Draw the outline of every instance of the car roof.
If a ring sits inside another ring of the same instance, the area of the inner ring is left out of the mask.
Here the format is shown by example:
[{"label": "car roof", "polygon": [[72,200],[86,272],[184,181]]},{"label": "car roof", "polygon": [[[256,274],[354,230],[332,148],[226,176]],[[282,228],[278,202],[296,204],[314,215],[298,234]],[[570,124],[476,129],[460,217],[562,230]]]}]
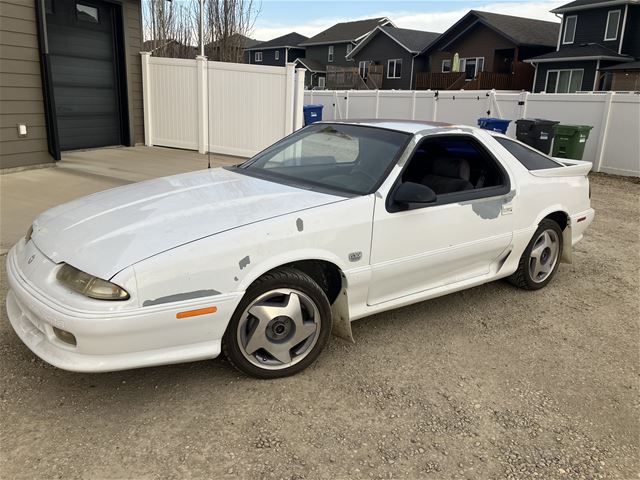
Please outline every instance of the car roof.
[{"label": "car roof", "polygon": [[320,123],[335,124],[337,123],[342,124],[357,125],[388,129],[414,134],[428,130],[446,130],[459,126],[450,123],[412,120],[380,119],[352,119],[348,120],[336,120],[317,122]]}]

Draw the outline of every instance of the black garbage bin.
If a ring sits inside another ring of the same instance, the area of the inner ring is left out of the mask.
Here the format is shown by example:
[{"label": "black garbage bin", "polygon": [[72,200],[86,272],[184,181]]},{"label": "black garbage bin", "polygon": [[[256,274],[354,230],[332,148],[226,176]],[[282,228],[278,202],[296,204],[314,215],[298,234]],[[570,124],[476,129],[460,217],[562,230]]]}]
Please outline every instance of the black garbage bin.
[{"label": "black garbage bin", "polygon": [[555,130],[552,128],[560,122],[544,119],[537,119],[522,119],[516,120],[516,136],[518,140],[546,154],[550,153]]}]

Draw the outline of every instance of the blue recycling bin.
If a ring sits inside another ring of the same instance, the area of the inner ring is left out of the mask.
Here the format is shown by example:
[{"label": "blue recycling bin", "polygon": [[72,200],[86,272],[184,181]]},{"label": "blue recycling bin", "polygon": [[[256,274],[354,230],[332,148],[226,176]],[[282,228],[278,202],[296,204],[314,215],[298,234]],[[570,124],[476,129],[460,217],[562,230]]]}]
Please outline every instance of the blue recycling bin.
[{"label": "blue recycling bin", "polygon": [[322,104],[310,104],[303,106],[305,125],[309,125],[322,120],[322,116],[323,106]]},{"label": "blue recycling bin", "polygon": [[478,119],[478,125],[483,129],[499,132],[505,134],[511,121],[511,120],[500,119],[491,117],[483,117]]}]

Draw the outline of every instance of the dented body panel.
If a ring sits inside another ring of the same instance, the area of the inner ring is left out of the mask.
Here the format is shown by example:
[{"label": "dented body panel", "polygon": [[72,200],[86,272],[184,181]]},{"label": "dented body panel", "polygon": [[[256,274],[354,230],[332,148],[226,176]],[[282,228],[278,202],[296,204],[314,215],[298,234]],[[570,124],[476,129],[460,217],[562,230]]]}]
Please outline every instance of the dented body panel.
[{"label": "dented body panel", "polygon": [[[6,301],[10,321],[25,344],[46,361],[67,370],[106,371],[217,357],[225,329],[247,288],[270,269],[305,260],[325,261],[340,269],[342,285],[332,307],[334,334],[352,340],[350,322],[362,317],[450,293],[511,275],[542,218],[560,211],[566,215],[563,261],[571,261],[571,250],[594,218],[588,194],[588,162],[562,161],[569,166],[530,172],[493,138],[498,135],[472,127],[414,122],[358,121],[359,125],[406,131],[413,137],[375,192],[364,195],[342,195],[291,186],[224,169],[213,169],[144,182],[95,194],[52,209],[35,219],[32,238],[20,241],[8,254],[8,274],[11,290]],[[424,137],[452,134],[472,136],[494,156],[509,177],[509,190],[499,195],[391,213],[385,204],[414,149]],[[99,301],[70,291],[58,283],[55,275],[64,263],[120,286],[130,294],[128,301]],[[54,327],[71,331],[77,338],[77,346],[64,345],[54,334]],[[178,313],[206,308],[215,312],[179,319]]]}]

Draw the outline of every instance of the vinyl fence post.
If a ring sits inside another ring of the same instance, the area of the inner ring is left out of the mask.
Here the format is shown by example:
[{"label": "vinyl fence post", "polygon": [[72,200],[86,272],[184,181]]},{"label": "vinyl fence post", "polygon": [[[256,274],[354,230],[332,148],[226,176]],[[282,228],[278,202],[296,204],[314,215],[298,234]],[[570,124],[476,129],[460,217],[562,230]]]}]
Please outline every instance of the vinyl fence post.
[{"label": "vinyl fence post", "polygon": [[208,134],[209,128],[208,121],[209,117],[208,112],[209,107],[208,90],[208,77],[207,56],[196,56],[197,80],[197,87],[198,123],[198,149],[199,153],[204,154],[209,150],[208,140]]},{"label": "vinyl fence post", "polygon": [[141,56],[142,77],[143,89],[143,105],[144,127],[145,146],[153,146],[152,129],[151,87],[150,78],[150,62],[151,52],[140,52]]},{"label": "vinyl fence post", "polygon": [[346,91],[345,98],[346,103],[345,110],[345,119],[349,120],[349,91]]},{"label": "vinyl fence post", "polygon": [[412,106],[411,119],[414,120],[415,120],[416,107],[416,93],[417,93],[414,89],[412,96]]},{"label": "vinyl fence post", "polygon": [[437,121],[437,114],[438,100],[438,96],[436,96],[437,92],[434,93],[430,91],[434,95],[430,98],[432,98],[433,106],[433,110],[432,121]]},{"label": "vinyl fence post", "polygon": [[605,104],[603,110],[600,134],[598,140],[598,144],[594,167],[595,172],[600,172],[605,151],[608,134],[608,129],[612,102],[615,92],[609,91],[606,93]]},{"label": "vinyl fence post", "polygon": [[527,109],[529,92],[525,92],[527,91],[521,93],[519,101],[521,102],[520,109],[520,118],[526,118]]},{"label": "vinyl fence post", "polygon": [[294,118],[294,107],[295,85],[295,63],[287,63],[285,69],[286,69],[285,86],[285,109],[284,132],[284,136],[288,135],[293,132],[294,128],[293,122]]},{"label": "vinyl fence post", "polygon": [[294,95],[293,128],[294,131],[304,127],[303,115],[304,95],[304,89],[305,69],[299,68],[295,70],[295,80]]},{"label": "vinyl fence post", "polygon": [[376,89],[375,109],[375,118],[378,119],[379,117],[379,93],[380,95],[379,89]]}]

